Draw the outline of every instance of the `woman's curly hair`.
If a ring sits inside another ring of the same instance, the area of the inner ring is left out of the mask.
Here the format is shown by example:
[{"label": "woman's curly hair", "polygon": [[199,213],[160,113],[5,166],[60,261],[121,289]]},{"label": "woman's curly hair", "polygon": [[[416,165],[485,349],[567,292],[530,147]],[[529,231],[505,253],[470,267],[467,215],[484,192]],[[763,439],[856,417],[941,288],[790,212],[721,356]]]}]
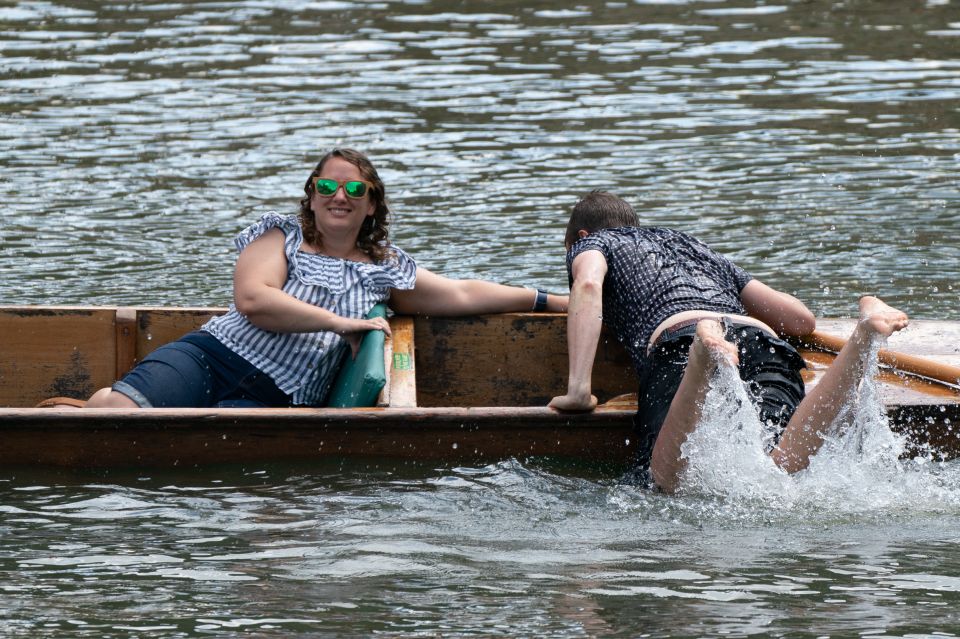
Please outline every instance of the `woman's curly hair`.
[{"label": "woman's curly hair", "polygon": [[350,149],[333,149],[322,157],[310,175],[304,187],[305,196],[300,201],[300,222],[304,238],[307,243],[318,247],[322,246],[322,235],[316,226],[314,213],[309,205],[315,191],[314,180],[319,177],[326,162],[335,157],[344,159],[358,168],[362,177],[372,185],[368,192],[374,207],[374,214],[365,219],[358,236],[356,245],[375,262],[380,262],[390,253],[387,244],[389,223],[388,218],[390,212],[386,200],[384,185],[371,161],[361,152]]}]

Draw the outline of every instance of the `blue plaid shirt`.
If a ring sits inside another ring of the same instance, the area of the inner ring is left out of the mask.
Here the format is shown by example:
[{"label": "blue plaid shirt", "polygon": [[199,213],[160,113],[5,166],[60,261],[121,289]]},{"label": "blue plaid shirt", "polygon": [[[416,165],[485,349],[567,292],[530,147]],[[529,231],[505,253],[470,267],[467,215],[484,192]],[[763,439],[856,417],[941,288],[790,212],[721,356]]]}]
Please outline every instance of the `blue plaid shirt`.
[{"label": "blue plaid shirt", "polygon": [[752,278],[747,272],[690,235],[665,228],[624,227],[597,231],[576,242],[567,254],[568,272],[572,286],[572,263],[577,256],[586,251],[595,250],[604,254],[608,269],[603,288],[603,321],[613,329],[615,335],[628,351],[638,372],[642,370],[646,361],[646,348],[655,328],[670,316],[683,311],[702,310],[741,315],[747,314],[740,299],[740,292]]}]

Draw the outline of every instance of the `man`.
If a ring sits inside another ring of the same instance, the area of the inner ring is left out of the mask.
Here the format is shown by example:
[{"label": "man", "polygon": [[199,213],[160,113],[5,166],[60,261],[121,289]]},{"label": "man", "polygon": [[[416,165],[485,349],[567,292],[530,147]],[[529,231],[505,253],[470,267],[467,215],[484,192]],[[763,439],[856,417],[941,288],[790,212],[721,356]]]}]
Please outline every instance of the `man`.
[{"label": "man", "polygon": [[865,360],[875,336],[885,337],[907,326],[907,316],[872,296],[860,298],[860,322],[834,363],[808,396],[799,371],[805,366],[798,352],[779,337],[806,335],[815,329],[815,318],[802,302],[761,282],[690,235],[662,228],[642,228],[631,206],[612,194],[595,191],[582,198],[572,210],[565,241],[571,288],[568,315],[569,376],[567,394],[553,398],[549,406],[561,410],[592,410],[598,401],[591,393],[591,374],[602,325],[605,321],[630,354],[640,382],[636,423],[639,438],[638,465],[649,470],[651,480],[665,492],[675,492],[685,465],[680,448],[697,425],[711,376],[719,365],[736,366],[742,379],[747,382],[761,419],[782,429],[779,440],[769,453],[775,462],[790,473],[804,469],[823,443],[824,434],[862,378]]}]

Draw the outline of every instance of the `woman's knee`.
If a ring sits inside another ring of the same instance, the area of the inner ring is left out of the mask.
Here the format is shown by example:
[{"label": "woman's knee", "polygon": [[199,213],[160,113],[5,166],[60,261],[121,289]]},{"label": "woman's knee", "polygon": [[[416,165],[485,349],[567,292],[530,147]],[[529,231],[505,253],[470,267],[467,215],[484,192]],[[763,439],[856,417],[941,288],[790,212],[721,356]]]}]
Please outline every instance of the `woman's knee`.
[{"label": "woman's knee", "polygon": [[91,396],[86,405],[86,408],[137,408],[139,407],[135,402],[125,395],[116,391],[109,387],[106,387],[99,390]]}]

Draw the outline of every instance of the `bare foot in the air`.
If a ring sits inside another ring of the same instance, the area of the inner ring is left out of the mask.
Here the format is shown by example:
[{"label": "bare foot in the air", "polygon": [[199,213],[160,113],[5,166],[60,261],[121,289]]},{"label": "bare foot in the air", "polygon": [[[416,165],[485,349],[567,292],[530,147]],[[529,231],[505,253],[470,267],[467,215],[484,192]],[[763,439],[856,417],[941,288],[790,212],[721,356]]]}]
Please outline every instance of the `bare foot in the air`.
[{"label": "bare foot in the air", "polygon": [[724,339],[724,329],[718,321],[709,319],[699,321],[694,341],[691,346],[691,359],[697,359],[704,362],[711,361],[715,364],[725,362],[735,366],[739,363],[739,359],[736,345]]},{"label": "bare foot in the air", "polygon": [[878,298],[871,296],[863,296],[859,302],[860,326],[866,329],[870,333],[884,337],[889,337],[892,333],[905,328],[908,324],[908,317],[905,313],[888,305]]}]

